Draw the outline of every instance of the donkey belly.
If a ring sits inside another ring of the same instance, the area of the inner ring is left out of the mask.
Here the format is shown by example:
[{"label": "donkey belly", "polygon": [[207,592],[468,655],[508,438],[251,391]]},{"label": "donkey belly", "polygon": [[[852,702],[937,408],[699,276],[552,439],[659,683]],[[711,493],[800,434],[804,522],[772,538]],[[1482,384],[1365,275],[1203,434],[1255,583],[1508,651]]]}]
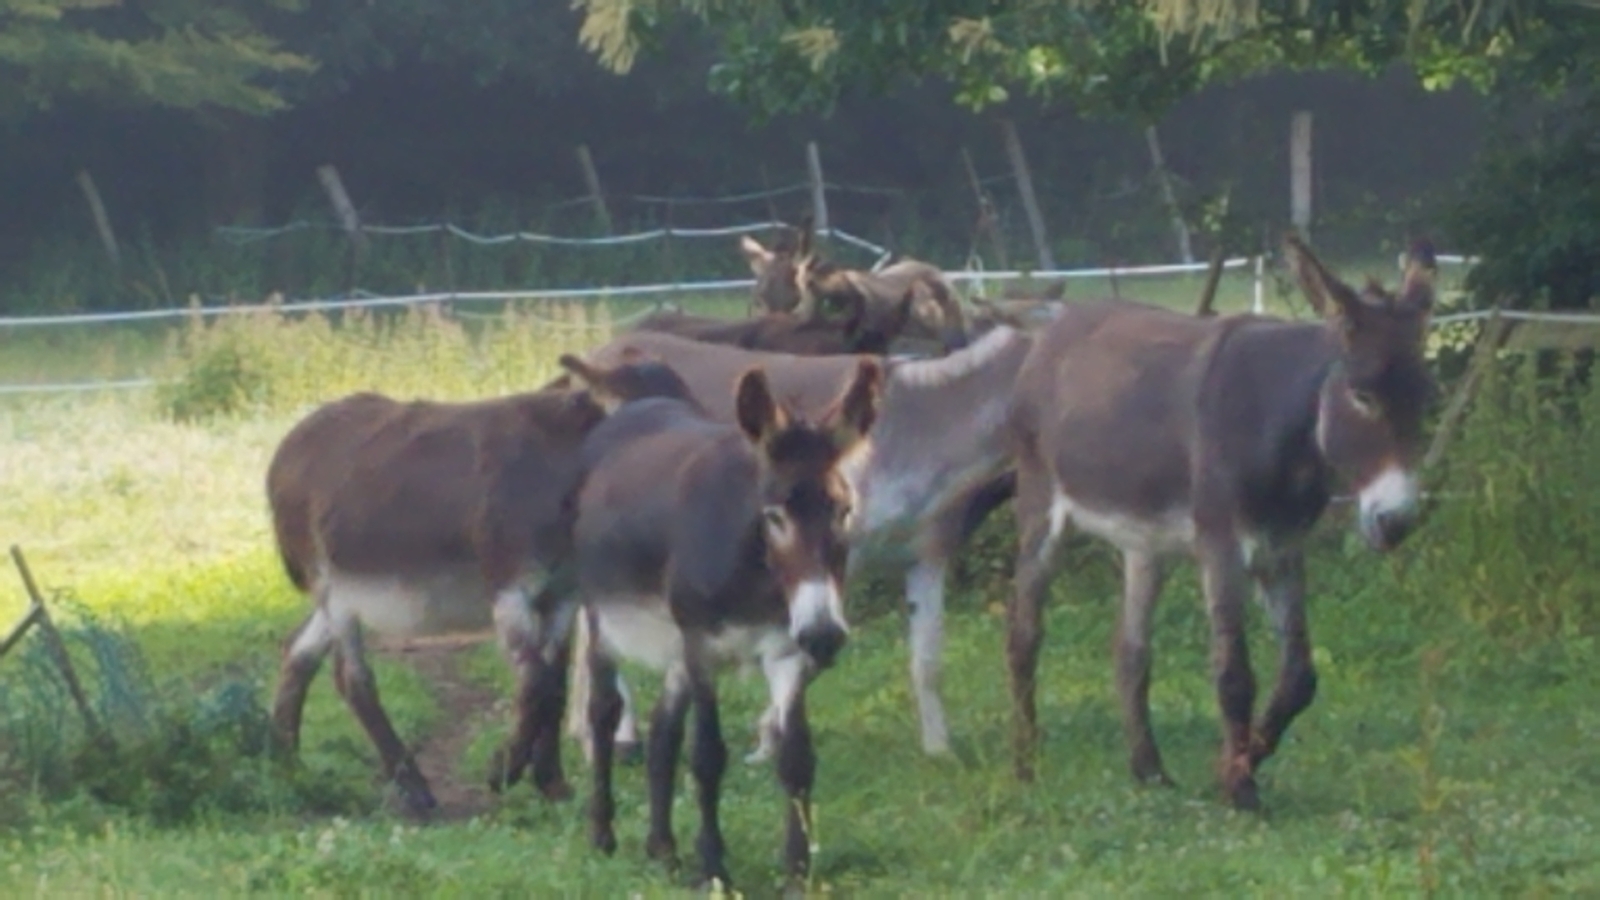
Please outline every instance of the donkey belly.
[{"label": "donkey belly", "polygon": [[1068,522],[1083,531],[1108,541],[1122,550],[1167,555],[1186,553],[1193,545],[1195,532],[1192,512],[1185,508],[1171,508],[1157,512],[1115,508],[1108,504],[1097,507],[1081,501],[1058,486],[1052,498],[1049,510],[1049,526],[1052,539],[1060,536]]},{"label": "donkey belly", "polygon": [[[486,631],[493,627],[493,596],[476,566],[463,566],[417,575],[351,573],[335,569],[328,572],[326,600],[330,613],[337,618],[352,617],[376,632],[397,637],[420,637]],[[529,579],[522,589],[530,590],[536,587],[535,579]]]},{"label": "donkey belly", "polygon": [[684,651],[682,634],[667,608],[658,598],[647,596],[609,597],[601,602],[592,602],[598,621],[598,639],[607,652],[614,657],[633,661],[657,671],[664,671],[682,661]]},{"label": "donkey belly", "polygon": [[[658,672],[670,671],[684,663],[684,636],[665,605],[653,597],[629,596],[593,604],[599,620],[599,641],[609,655],[644,665]],[[785,627],[771,624],[727,625],[711,635],[705,647],[714,665],[747,667],[764,657],[799,651]]]}]

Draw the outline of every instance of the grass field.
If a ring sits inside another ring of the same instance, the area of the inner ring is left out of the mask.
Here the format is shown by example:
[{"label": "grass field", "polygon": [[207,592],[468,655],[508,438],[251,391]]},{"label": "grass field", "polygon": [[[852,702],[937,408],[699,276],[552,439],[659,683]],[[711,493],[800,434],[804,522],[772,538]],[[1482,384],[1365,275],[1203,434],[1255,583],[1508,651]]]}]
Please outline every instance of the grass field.
[{"label": "grass field", "polygon": [[[1159,613],[1153,711],[1176,789],[1139,789],[1127,778],[1108,658],[1117,574],[1108,553],[1089,545],[1057,583],[1041,675],[1041,719],[1046,729],[1038,783],[1023,787],[1010,777],[1000,606],[1006,591],[1010,514],[996,515],[964,557],[951,602],[945,684],[958,758],[928,761],[919,751],[896,590],[871,581],[852,591],[856,637],[841,663],[809,695],[818,748],[816,889],[851,896],[1502,896],[1600,895],[1600,653],[1593,638],[1600,619],[1600,531],[1589,499],[1600,485],[1586,451],[1600,436],[1600,389],[1556,397],[1546,383],[1511,375],[1491,381],[1435,488],[1452,497],[1393,558],[1375,558],[1331,528],[1312,561],[1312,623],[1322,692],[1263,774],[1264,817],[1231,813],[1219,803],[1210,773],[1219,733],[1206,667],[1206,627],[1191,569],[1176,574]],[[283,773],[259,757],[250,736],[274,682],[278,643],[304,612],[272,553],[260,478],[277,439],[307,406],[362,386],[409,396],[467,397],[527,387],[553,374],[555,354],[601,340],[608,314],[547,305],[505,320],[460,324],[428,313],[295,322],[240,316],[201,330],[123,329],[0,337],[0,382],[143,376],[174,380],[165,389],[0,399],[0,541],[22,544],[46,588],[68,588],[85,615],[131,637],[149,672],[141,687],[155,721],[113,761],[71,748],[47,754],[39,736],[72,732],[60,702],[36,696],[36,639],[0,662],[0,892],[7,896],[657,896],[679,885],[642,856],[646,804],[640,768],[623,769],[618,786],[620,853],[606,860],[587,849],[580,805],[548,806],[524,786],[497,800],[480,787],[489,751],[503,734],[509,677],[491,647],[374,654],[384,701],[447,805],[445,820],[420,827],[388,811],[366,738],[321,676],[306,711],[304,773]],[[733,763],[723,801],[733,878],[746,895],[770,895],[777,879],[782,799],[770,769]],[[725,724],[738,752],[765,695],[758,681],[727,680]],[[680,847],[692,848],[694,806],[686,772],[676,817]],[[1143,295],[1187,307],[1199,281],[1175,279]],[[22,595],[9,575],[0,578],[0,624],[22,614]],[[1263,684],[1273,675],[1271,646],[1257,621],[1253,649]],[[583,791],[588,771],[570,744],[567,766]],[[631,672],[642,705],[654,698],[655,680]],[[1248,288],[1230,282],[1225,308],[1248,304]]]}]

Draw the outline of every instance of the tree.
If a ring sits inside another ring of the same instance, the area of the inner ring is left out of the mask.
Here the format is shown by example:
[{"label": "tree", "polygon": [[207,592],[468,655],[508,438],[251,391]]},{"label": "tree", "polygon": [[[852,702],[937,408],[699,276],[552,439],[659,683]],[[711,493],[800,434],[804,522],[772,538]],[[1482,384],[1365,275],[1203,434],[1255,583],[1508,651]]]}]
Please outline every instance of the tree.
[{"label": "tree", "polygon": [[1005,101],[1017,89],[1048,99],[1070,100],[1088,114],[1151,118],[1183,96],[1208,83],[1278,67],[1347,66],[1374,72],[1399,58],[1410,62],[1429,86],[1446,86],[1464,78],[1486,87],[1519,30],[1541,20],[1547,9],[1595,0],[1487,0],[1465,5],[1452,0],[953,0],[907,0],[867,4],[851,0],[575,0],[586,16],[579,40],[610,69],[624,73],[651,47],[659,30],[682,13],[699,18],[719,41],[723,58],[710,73],[713,87],[748,104],[759,115],[830,107],[846,90],[886,91],[907,78],[938,77],[954,84],[956,100],[974,109]]},{"label": "tree", "polygon": [[20,116],[31,110],[48,108],[64,97],[79,96],[118,104],[153,105],[190,109],[218,108],[253,113],[271,112],[284,106],[277,81],[313,69],[310,59],[282,50],[266,32],[263,22],[295,11],[300,0],[163,0],[127,5],[115,0],[0,0],[0,115]]}]

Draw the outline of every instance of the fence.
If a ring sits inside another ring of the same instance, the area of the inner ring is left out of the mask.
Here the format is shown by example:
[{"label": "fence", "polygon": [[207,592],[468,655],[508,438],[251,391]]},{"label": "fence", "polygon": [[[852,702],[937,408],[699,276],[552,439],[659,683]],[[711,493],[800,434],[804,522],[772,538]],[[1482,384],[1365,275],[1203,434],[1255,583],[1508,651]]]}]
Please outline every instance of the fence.
[{"label": "fence", "polygon": [[[750,290],[753,278],[664,282],[649,284],[483,291],[442,291],[382,296],[358,290],[349,295],[257,304],[193,305],[187,307],[96,313],[0,317],[0,330],[158,321],[270,311],[283,313],[403,307],[434,303],[451,304],[453,314],[469,317],[485,315],[453,308],[460,303],[531,300],[606,300]],[[675,238],[708,238],[746,235],[786,227],[784,223],[771,221],[712,228],[665,228],[601,237],[570,237],[519,231],[493,235],[478,234],[448,222],[395,226],[360,224],[361,231],[374,235],[447,234],[479,245],[507,245],[519,242],[551,244],[576,248],[609,246]],[[1140,277],[1204,272],[1207,263],[1184,263],[1137,266],[1033,270],[984,270],[975,254],[966,268],[945,271],[952,282],[973,284],[975,294],[986,295],[989,283],[1027,279],[1075,279]],[[64,393],[148,388],[159,383],[152,378],[128,378],[106,381],[0,384],[0,395]],[[215,232],[229,242],[246,243],[312,228],[343,229],[339,223],[296,221],[274,228],[220,227]],[[1224,260],[1224,270],[1253,269],[1252,310],[1264,310],[1266,261],[1261,255]],[[894,255],[887,248],[832,226],[818,231],[875,257],[872,269],[881,268]],[[1504,312],[1505,318],[1588,324],[1600,322],[1600,315]],[[677,198],[685,203],[739,202],[773,195],[772,191],[718,198]],[[1485,318],[1487,311],[1440,315],[1433,320],[1435,325]],[[1476,259],[1446,253],[1437,257],[1441,263],[1471,266]],[[613,326],[625,326],[655,310],[649,307],[611,322]],[[553,328],[592,328],[549,319],[545,324]],[[668,203],[674,198],[638,198]]]}]

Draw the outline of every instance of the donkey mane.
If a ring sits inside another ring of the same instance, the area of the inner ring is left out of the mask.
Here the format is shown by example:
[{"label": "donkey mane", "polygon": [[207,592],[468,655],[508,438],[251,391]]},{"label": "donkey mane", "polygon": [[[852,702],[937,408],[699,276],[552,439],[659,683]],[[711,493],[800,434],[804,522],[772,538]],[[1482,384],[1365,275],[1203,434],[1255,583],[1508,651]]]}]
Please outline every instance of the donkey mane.
[{"label": "donkey mane", "polygon": [[1026,335],[1009,326],[1002,325],[987,332],[963,352],[947,356],[924,359],[897,359],[892,362],[891,381],[908,386],[930,388],[950,384],[979,372],[1000,354]]}]

